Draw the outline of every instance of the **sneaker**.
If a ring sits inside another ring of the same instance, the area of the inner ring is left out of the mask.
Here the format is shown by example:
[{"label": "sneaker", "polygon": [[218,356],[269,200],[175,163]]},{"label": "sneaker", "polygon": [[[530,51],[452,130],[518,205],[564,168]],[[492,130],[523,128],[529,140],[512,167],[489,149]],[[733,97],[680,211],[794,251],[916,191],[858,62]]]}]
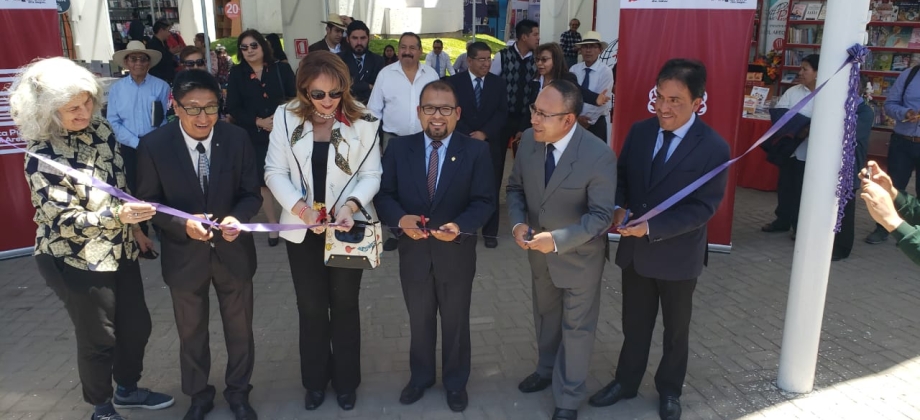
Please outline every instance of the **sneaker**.
[{"label": "sneaker", "polygon": [[865,238],[865,242],[869,244],[879,244],[887,241],[889,234],[884,228],[877,226],[876,225],[876,229]]},{"label": "sneaker", "polygon": [[100,416],[95,415],[95,414],[91,416],[91,420],[125,420],[125,418],[119,414],[117,413],[111,413],[113,414],[109,414]]},{"label": "sneaker", "polygon": [[139,388],[126,396],[121,396],[116,392],[112,402],[116,408],[140,408],[154,410],[163,409],[172,406],[174,402],[174,398],[166,394],[155,392],[145,388]]}]

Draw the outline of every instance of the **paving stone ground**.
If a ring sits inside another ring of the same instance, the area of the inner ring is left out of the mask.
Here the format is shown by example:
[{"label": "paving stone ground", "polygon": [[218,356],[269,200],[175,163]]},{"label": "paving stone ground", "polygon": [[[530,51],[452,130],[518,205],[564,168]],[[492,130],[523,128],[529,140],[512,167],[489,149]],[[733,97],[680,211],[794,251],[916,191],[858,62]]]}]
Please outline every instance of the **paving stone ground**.
[{"label": "paving stone ground", "polygon": [[[685,419],[920,419],[920,304],[920,272],[892,244],[867,245],[860,239],[873,228],[862,202],[858,204],[857,241],[851,258],[832,264],[814,392],[803,395],[782,394],[775,386],[794,243],[786,234],[763,234],[758,226],[771,220],[775,194],[737,189],[732,254],[713,254],[695,292],[689,369],[682,399]],[[449,412],[440,383],[431,389],[413,406],[400,406],[397,395],[408,379],[409,324],[397,276],[397,254],[387,252],[381,268],[364,274],[361,295],[363,381],[359,389],[357,409],[341,412],[331,395],[320,409],[310,413],[303,409],[303,390],[300,383],[296,307],[285,247],[268,248],[264,235],[257,237],[259,268],[255,278],[255,311],[256,359],[251,400],[262,419],[469,419],[548,419],[554,407],[551,391],[525,395],[517,391],[516,384],[534,369],[536,359],[529,270],[525,255],[508,237],[492,250],[480,246],[471,315],[473,371],[469,384],[470,406],[463,414]],[[82,398],[76,367],[74,333],[63,306],[39,276],[32,257],[0,261],[0,419],[87,419],[90,411]],[[132,419],[181,419],[190,401],[180,391],[177,341],[171,302],[157,262],[142,264],[147,302],[154,322],[147,350],[142,385],[177,396],[175,407],[160,411],[124,411]],[[611,380],[622,342],[620,270],[609,262],[604,273],[602,306],[588,387],[591,394]],[[601,410],[584,405],[578,414],[581,419],[657,419],[657,396],[652,379],[661,353],[661,326],[659,322],[639,397]],[[216,301],[211,307],[212,382],[221,390],[226,354]],[[219,396],[211,420],[232,419],[226,404]]]}]

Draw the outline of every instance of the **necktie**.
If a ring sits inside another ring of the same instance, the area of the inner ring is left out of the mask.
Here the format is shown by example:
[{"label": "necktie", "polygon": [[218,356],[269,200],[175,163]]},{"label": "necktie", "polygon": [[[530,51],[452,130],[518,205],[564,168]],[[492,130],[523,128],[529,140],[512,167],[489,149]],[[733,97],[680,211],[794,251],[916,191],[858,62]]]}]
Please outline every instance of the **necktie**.
[{"label": "necktie", "polygon": [[590,68],[585,68],[585,75],[583,80],[581,84],[581,87],[587,89],[591,89],[589,88],[590,82],[590,72],[593,70]]},{"label": "necktie", "polygon": [[555,148],[553,144],[546,144],[545,169],[545,185],[547,185],[554,171],[556,164],[555,160],[554,153]]},{"label": "necktie", "polygon": [[476,104],[477,108],[479,108],[481,104],[482,81],[482,79],[478,77],[475,80],[476,85],[475,83],[474,91]]},{"label": "necktie", "polygon": [[432,149],[429,156],[427,179],[428,190],[430,199],[433,199],[436,189],[438,174],[439,157],[438,152],[439,147],[441,147],[442,143],[441,141],[432,141],[431,145]]},{"label": "necktie", "polygon": [[437,73],[440,78],[441,74],[440,68],[441,70],[440,61],[440,54],[436,55],[436,66],[435,68]]},{"label": "necktie", "polygon": [[206,150],[202,143],[199,143],[196,148],[196,150],[199,154],[198,159],[198,172],[200,185],[203,192],[207,195],[208,191],[209,175],[209,164],[208,159],[206,154]]},{"label": "necktie", "polygon": [[652,163],[651,176],[652,180],[656,180],[663,175],[663,170],[667,160],[667,156],[671,143],[675,136],[674,132],[664,130],[662,133],[663,142],[661,147],[653,159]]},{"label": "necktie", "polygon": [[360,76],[363,72],[364,64],[364,57],[362,56],[363,57],[357,58],[357,67],[358,73]]}]

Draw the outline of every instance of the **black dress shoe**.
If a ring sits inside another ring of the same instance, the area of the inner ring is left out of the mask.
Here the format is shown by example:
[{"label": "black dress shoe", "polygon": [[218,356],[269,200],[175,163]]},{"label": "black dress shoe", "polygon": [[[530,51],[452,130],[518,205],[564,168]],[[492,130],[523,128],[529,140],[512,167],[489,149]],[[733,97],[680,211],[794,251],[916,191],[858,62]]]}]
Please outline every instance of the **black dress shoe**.
[{"label": "black dress shoe", "polygon": [[324,401],[325,394],[324,391],[315,391],[307,390],[305,397],[305,410],[314,410],[321,406]]},{"label": "black dress shoe", "polygon": [[203,420],[206,414],[210,412],[214,407],[213,403],[208,403],[203,405],[194,405],[190,406],[187,412],[183,418],[183,420]]},{"label": "black dress shoe", "polygon": [[464,411],[468,404],[468,395],[465,389],[458,391],[447,391],[446,397],[448,406],[452,412],[460,412]]},{"label": "black dress shoe", "polygon": [[577,410],[564,409],[556,408],[552,417],[552,420],[577,420]]},{"label": "black dress shoe", "polygon": [[384,251],[393,251],[397,249],[398,247],[398,240],[395,238],[388,238],[384,243],[383,247]]},{"label": "black dress shoe", "polygon": [[620,383],[613,381],[593,395],[589,400],[589,405],[596,407],[604,407],[612,405],[623,399],[628,399],[636,397],[637,392],[627,393]]},{"label": "black dress shoe", "polygon": [[783,224],[777,221],[773,221],[773,222],[763,225],[761,229],[764,232],[770,233],[779,232],[785,232],[790,230],[791,226],[786,224]]},{"label": "black dress shoe", "polygon": [[415,386],[411,384],[406,385],[402,391],[399,400],[401,404],[407,405],[412,404],[416,402],[424,396],[425,390],[432,385],[421,387]]},{"label": "black dress shoe", "polygon": [[680,402],[678,397],[661,397],[660,402],[659,410],[660,420],[679,420],[682,412]]},{"label": "black dress shoe", "polygon": [[278,237],[269,237],[268,240],[268,244],[270,247],[274,247],[278,245],[279,243],[280,238]]},{"label": "black dress shoe", "polygon": [[499,245],[498,244],[497,238],[493,238],[489,237],[484,239],[485,247],[488,248],[495,248]]},{"label": "black dress shoe", "polygon": [[336,398],[339,406],[344,410],[351,410],[355,408],[356,398],[356,392],[352,392],[346,393],[337,394]]},{"label": "black dress shoe", "polygon": [[531,393],[541,391],[547,388],[551,383],[551,378],[543,378],[537,373],[533,373],[527,377],[520,383],[518,387],[521,392],[526,393]]},{"label": "black dress shoe", "polygon": [[243,402],[230,403],[230,408],[236,420],[257,420],[258,417],[255,411],[249,403],[245,401],[241,401]]}]

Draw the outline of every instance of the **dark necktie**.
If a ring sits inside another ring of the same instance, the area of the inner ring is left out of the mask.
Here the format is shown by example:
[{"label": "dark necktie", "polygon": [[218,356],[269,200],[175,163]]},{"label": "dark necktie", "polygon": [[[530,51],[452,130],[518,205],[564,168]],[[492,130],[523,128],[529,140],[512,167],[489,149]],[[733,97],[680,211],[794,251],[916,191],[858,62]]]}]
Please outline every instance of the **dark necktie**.
[{"label": "dark necktie", "polygon": [[590,82],[590,72],[593,70],[590,68],[585,68],[585,75],[583,80],[581,84],[581,87],[587,89],[591,89],[589,88]]},{"label": "dark necktie", "polygon": [[475,93],[475,100],[477,108],[480,108],[481,104],[482,81],[482,79],[478,77],[475,80],[474,95]]},{"label": "dark necktie", "polygon": [[437,72],[439,77],[441,76],[441,71],[440,58],[440,54],[439,54],[437,55],[436,56],[436,68],[435,66],[436,72]]},{"label": "dark necktie", "polygon": [[651,173],[652,180],[656,180],[661,176],[663,176],[664,168],[667,160],[667,156],[671,143],[675,136],[674,132],[664,130],[662,133],[663,142],[661,147],[653,159]]},{"label": "dark necktie", "polygon": [[442,146],[442,141],[432,141],[431,145],[432,149],[429,156],[427,179],[429,198],[433,199],[436,189],[438,174],[439,157],[438,150]]},{"label": "dark necktie", "polygon": [[198,172],[200,185],[202,190],[206,196],[208,192],[209,176],[209,162],[206,154],[206,150],[202,143],[198,143],[196,150],[199,153],[198,158]]},{"label": "dark necktie", "polygon": [[364,55],[359,58],[356,57],[357,61],[357,69],[359,76],[362,75],[364,67]]},{"label": "dark necktie", "polygon": [[547,185],[554,171],[556,164],[554,153],[555,148],[553,144],[546,144],[545,169],[545,185]]}]

